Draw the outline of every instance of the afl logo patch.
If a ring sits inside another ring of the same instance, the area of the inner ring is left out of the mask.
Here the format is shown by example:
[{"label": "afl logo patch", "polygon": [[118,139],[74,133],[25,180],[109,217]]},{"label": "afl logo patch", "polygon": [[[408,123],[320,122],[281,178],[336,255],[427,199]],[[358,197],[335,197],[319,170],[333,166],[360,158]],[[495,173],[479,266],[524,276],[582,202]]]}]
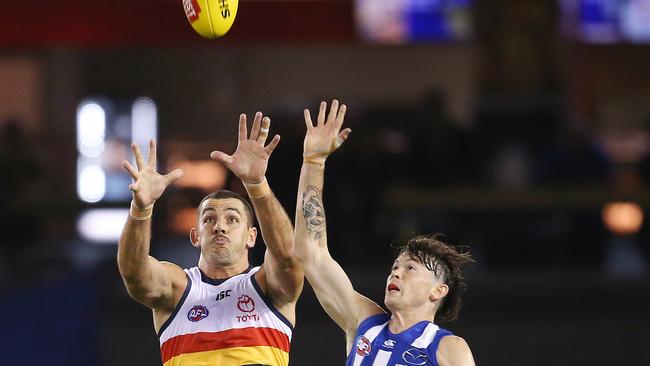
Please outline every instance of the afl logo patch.
[{"label": "afl logo patch", "polygon": [[197,322],[201,320],[206,318],[209,314],[208,310],[205,306],[201,305],[195,305],[189,311],[187,316],[188,320],[192,321],[193,322]]},{"label": "afl logo patch", "polygon": [[356,347],[356,353],[360,356],[368,356],[372,350],[372,346],[370,342],[366,337],[362,336],[361,336],[357,342]]},{"label": "afl logo patch", "polygon": [[255,309],[255,305],[253,299],[246,295],[243,295],[239,297],[238,298],[237,306],[240,311],[249,313],[254,311]]}]

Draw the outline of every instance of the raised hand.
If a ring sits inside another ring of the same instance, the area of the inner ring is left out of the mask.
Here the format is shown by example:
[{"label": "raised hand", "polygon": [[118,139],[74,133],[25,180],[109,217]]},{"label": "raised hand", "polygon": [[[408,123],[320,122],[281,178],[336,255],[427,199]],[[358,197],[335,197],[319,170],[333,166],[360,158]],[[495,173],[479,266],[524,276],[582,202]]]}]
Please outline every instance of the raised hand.
[{"label": "raised hand", "polygon": [[269,131],[270,121],[269,117],[263,117],[262,112],[257,112],[252,125],[250,136],[248,136],[247,128],[246,115],[241,113],[239,120],[239,126],[238,145],[236,151],[231,156],[220,151],[214,151],[210,154],[211,158],[221,162],[239,178],[244,183],[251,184],[263,182],[266,172],[269,158],[280,140],[280,136],[276,134],[268,145],[265,146]]},{"label": "raised hand", "polygon": [[131,145],[136,161],[137,169],[125,160],[122,164],[132,177],[134,181],[129,187],[133,194],[133,200],[135,205],[140,208],[144,208],[154,203],[171,183],[184,175],[182,169],[177,169],[165,175],[159,174],[156,170],[156,142],[150,139],[149,150],[149,162],[145,165],[141,152],[136,144]]},{"label": "raised hand", "polygon": [[333,152],[338,149],[341,145],[349,136],[351,129],[347,128],[340,132],[343,123],[347,107],[344,104],[339,107],[339,101],[333,100],[329,113],[326,118],[327,107],[327,103],[323,101],[320,104],[316,127],[312,121],[309,109],[304,109],[304,117],[307,128],[307,131],[304,142],[303,157],[313,162],[324,162],[327,157]]}]

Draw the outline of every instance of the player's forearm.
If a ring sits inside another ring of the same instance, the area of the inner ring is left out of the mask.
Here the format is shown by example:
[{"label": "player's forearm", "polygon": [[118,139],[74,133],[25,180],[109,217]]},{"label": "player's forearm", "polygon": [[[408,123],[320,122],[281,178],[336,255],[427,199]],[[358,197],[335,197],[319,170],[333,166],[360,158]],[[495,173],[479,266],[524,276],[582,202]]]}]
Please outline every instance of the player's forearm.
[{"label": "player's forearm", "polygon": [[277,259],[286,261],[287,264],[293,264],[293,258],[294,244],[293,237],[293,228],[290,220],[286,212],[273,193],[269,189],[268,193],[260,197],[254,197],[254,195],[250,195],[258,220],[262,237],[268,249]]},{"label": "player's forearm", "polygon": [[137,220],[129,216],[122,232],[118,246],[118,267],[121,275],[128,285],[136,285],[144,281],[149,276],[150,270],[148,267],[148,262],[151,234],[151,219]]},{"label": "player's forearm", "polygon": [[314,253],[322,246],[326,247],[327,240],[326,235],[326,221],[324,207],[322,199],[322,193],[324,177],[324,165],[304,162],[301,169],[299,185],[297,196],[297,203],[295,223],[295,235],[296,255],[300,261],[304,262],[314,258]]}]

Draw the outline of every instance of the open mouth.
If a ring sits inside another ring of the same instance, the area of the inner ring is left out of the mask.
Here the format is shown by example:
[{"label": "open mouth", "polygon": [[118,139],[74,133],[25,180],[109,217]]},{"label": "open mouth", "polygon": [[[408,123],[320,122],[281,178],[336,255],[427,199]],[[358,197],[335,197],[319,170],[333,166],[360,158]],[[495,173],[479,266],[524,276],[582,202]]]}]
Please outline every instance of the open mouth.
[{"label": "open mouth", "polygon": [[225,244],[229,242],[229,239],[223,236],[218,236],[213,238],[214,242],[216,242],[218,244]]},{"label": "open mouth", "polygon": [[387,290],[391,293],[398,292],[400,291],[399,287],[394,284],[389,284]]}]

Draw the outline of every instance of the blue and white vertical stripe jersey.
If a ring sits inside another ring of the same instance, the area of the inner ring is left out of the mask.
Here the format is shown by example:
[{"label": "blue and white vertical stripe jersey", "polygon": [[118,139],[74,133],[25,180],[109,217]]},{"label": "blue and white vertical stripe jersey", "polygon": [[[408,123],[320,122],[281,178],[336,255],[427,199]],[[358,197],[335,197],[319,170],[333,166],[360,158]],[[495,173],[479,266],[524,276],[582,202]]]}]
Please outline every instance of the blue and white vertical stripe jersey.
[{"label": "blue and white vertical stripe jersey", "polygon": [[388,327],[391,314],[378,314],[364,320],[357,329],[353,346],[346,362],[346,366],[438,366],[436,358],[436,352],[441,339],[445,336],[453,334],[429,321],[421,321],[401,333],[393,334]]}]

